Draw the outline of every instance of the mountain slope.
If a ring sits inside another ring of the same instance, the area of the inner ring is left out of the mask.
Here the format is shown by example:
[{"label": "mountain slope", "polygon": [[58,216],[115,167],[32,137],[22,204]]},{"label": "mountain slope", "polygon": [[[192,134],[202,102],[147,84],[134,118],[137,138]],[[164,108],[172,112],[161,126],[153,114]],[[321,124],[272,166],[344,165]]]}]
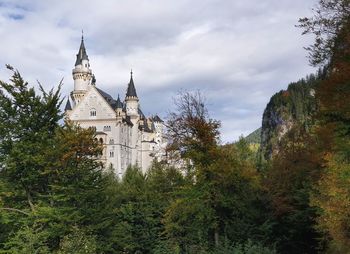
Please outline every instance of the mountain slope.
[{"label": "mountain slope", "polygon": [[264,111],[262,121],[260,155],[263,160],[269,160],[274,154],[278,153],[283,136],[297,124],[308,130],[312,124],[312,116],[317,110],[317,100],[315,96],[315,89],[318,84],[324,75],[325,71],[320,71],[315,75],[310,75],[305,78],[293,83],[289,84],[287,90],[282,90],[271,97],[271,98]]}]

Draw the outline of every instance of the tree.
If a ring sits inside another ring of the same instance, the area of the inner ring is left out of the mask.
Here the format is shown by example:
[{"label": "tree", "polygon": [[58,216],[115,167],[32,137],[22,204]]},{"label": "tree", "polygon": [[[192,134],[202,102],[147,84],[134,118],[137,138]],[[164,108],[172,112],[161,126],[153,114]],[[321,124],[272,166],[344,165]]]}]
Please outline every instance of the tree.
[{"label": "tree", "polygon": [[181,94],[175,102],[176,112],[171,113],[167,124],[169,128],[168,135],[170,139],[169,149],[174,150],[186,161],[190,170],[186,175],[186,184],[181,190],[177,199],[172,202],[165,214],[164,220],[166,233],[171,243],[185,253],[204,252],[214,249],[227,240],[231,242],[245,242],[250,237],[257,237],[259,229],[255,223],[260,223],[262,217],[257,210],[259,183],[255,163],[250,152],[249,145],[242,140],[237,145],[220,147],[219,142],[219,122],[210,118],[206,109],[203,98],[199,92],[195,93],[186,92]]},{"label": "tree", "polygon": [[46,244],[47,236],[45,232],[41,227],[35,223],[32,225],[26,225],[21,228],[15,234],[11,236],[11,238],[5,245],[5,251],[3,252],[0,249],[0,253],[11,253],[17,254],[24,253],[31,253],[46,254],[50,253],[48,248]]},{"label": "tree", "polygon": [[94,237],[89,235],[85,232],[80,229],[76,227],[74,227],[71,233],[65,236],[62,240],[60,244],[60,248],[58,252],[58,254],[69,254],[73,253],[80,254],[95,254],[96,252],[96,241]]},{"label": "tree", "polygon": [[27,82],[25,82],[17,70],[15,70],[10,66],[6,66],[13,73],[9,83],[0,81],[0,175],[1,182],[0,185],[0,212],[2,220],[2,227],[6,229],[1,235],[2,240],[5,241],[13,231],[26,229],[22,223],[29,220],[29,216],[36,212],[41,199],[47,199],[50,179],[48,170],[55,162],[50,159],[54,150],[53,138],[58,127],[58,122],[62,117],[59,110],[61,102],[59,97],[60,89],[60,84],[56,91],[52,90],[47,93],[40,85],[41,95],[38,95],[33,88],[29,88]]},{"label": "tree", "polygon": [[279,153],[273,156],[264,184],[272,206],[273,236],[277,244],[277,250],[283,253],[314,253],[323,249],[320,243],[322,235],[315,229],[317,222],[319,209],[310,202],[314,187],[319,180],[322,162],[321,152],[316,145],[315,135],[306,130],[302,125],[296,125],[282,138]]},{"label": "tree", "polygon": [[331,240],[330,247],[330,251],[334,253],[342,253],[348,250],[350,245],[349,231],[350,227],[348,207],[350,206],[350,190],[348,186],[349,179],[349,168],[350,148],[349,144],[350,124],[350,104],[349,100],[350,92],[350,1],[346,0],[320,0],[318,8],[315,11],[315,16],[311,19],[305,18],[301,20],[301,26],[305,28],[305,33],[314,33],[316,36],[316,42],[310,49],[312,59],[315,64],[320,63],[329,62],[329,66],[327,78],[321,83],[316,92],[317,97],[320,105],[320,112],[317,119],[319,124],[317,131],[317,136],[323,152],[323,165],[319,182],[316,186],[316,190],[312,198],[312,203],[321,209],[318,221],[318,228],[327,234]]},{"label": "tree", "polygon": [[40,85],[41,94],[37,94],[33,88],[29,88],[19,73],[9,66],[8,68],[14,73],[9,83],[0,81],[0,166],[0,228],[3,229],[0,238],[0,248],[12,253],[21,250],[19,246],[44,249],[50,251],[57,250],[63,237],[71,232],[72,227],[76,225],[85,229],[94,230],[99,218],[103,215],[103,205],[105,201],[104,191],[106,180],[102,173],[102,165],[97,160],[102,148],[94,138],[94,131],[80,128],[69,123],[60,126],[59,121],[62,117],[59,108],[61,104],[59,90],[46,92]]},{"label": "tree", "polygon": [[33,88],[28,88],[28,83],[24,81],[18,71],[14,71],[12,67],[7,67],[14,72],[10,84],[0,81],[0,121],[0,160],[2,177],[7,178],[12,185],[13,189],[25,193],[27,203],[33,212],[35,209],[35,199],[38,194],[46,191],[48,187],[47,169],[52,162],[44,159],[53,149],[52,139],[58,126],[58,122],[62,116],[59,110],[61,102],[59,98],[60,87],[55,91],[52,90],[47,94],[40,85],[42,96],[36,94]]},{"label": "tree", "polygon": [[215,152],[219,139],[219,131],[220,123],[217,121],[209,117],[208,112],[205,106],[205,102],[203,97],[199,91],[195,92],[196,93],[184,92],[180,93],[178,97],[174,101],[175,107],[175,111],[169,114],[169,118],[166,124],[167,126],[167,135],[169,142],[168,151],[175,151],[180,153],[182,159],[190,159],[194,164],[203,165],[208,165],[216,156]]},{"label": "tree", "polygon": [[315,40],[314,44],[306,48],[310,54],[310,63],[315,66],[321,64],[328,64],[332,59],[337,50],[342,47],[342,42],[339,36],[343,30],[349,30],[350,4],[350,0],[320,0],[317,7],[314,10],[314,16],[310,18],[306,17],[299,19],[300,27],[304,29],[303,34],[315,34]]}]

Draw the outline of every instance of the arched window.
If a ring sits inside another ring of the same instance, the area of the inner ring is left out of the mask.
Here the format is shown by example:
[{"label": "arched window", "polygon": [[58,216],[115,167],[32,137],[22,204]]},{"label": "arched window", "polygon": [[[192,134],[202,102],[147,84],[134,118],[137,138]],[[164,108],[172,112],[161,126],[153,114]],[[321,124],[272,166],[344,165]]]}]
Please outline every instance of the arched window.
[{"label": "arched window", "polygon": [[99,140],[100,144],[103,144],[103,139],[101,137]]},{"label": "arched window", "polygon": [[90,111],[90,117],[95,117],[96,115],[96,109],[95,108],[91,108]]},{"label": "arched window", "polygon": [[114,157],[114,151],[110,151],[110,157]]}]

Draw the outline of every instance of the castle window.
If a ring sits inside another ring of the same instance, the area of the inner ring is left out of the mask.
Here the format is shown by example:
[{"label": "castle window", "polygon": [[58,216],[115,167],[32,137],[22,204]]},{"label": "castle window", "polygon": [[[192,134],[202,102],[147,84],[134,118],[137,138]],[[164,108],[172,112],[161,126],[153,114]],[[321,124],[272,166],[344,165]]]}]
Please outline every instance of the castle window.
[{"label": "castle window", "polygon": [[111,126],[104,126],[104,131],[111,131]]},{"label": "castle window", "polygon": [[110,157],[114,157],[114,151],[110,151]]},{"label": "castle window", "polygon": [[110,139],[109,144],[114,144],[114,139]]},{"label": "castle window", "polygon": [[91,110],[90,108],[90,117],[95,117],[96,115],[96,109],[92,108]]},{"label": "castle window", "polygon": [[99,140],[100,144],[103,144],[103,139],[101,137]]}]

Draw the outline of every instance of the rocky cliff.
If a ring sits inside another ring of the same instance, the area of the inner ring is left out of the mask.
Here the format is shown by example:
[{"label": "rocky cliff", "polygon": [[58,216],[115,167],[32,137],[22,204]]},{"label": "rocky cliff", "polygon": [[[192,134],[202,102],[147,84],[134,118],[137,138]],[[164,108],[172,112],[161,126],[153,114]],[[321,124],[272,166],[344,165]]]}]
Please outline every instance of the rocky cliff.
[{"label": "rocky cliff", "polygon": [[317,100],[315,94],[315,89],[318,84],[324,75],[325,71],[319,71],[316,75],[312,75],[293,83],[289,84],[288,88],[279,92],[272,96],[264,111],[262,120],[260,154],[261,159],[265,160],[269,160],[274,154],[278,153],[283,136],[297,124],[303,127],[308,131],[313,122],[313,116],[317,110]]}]

